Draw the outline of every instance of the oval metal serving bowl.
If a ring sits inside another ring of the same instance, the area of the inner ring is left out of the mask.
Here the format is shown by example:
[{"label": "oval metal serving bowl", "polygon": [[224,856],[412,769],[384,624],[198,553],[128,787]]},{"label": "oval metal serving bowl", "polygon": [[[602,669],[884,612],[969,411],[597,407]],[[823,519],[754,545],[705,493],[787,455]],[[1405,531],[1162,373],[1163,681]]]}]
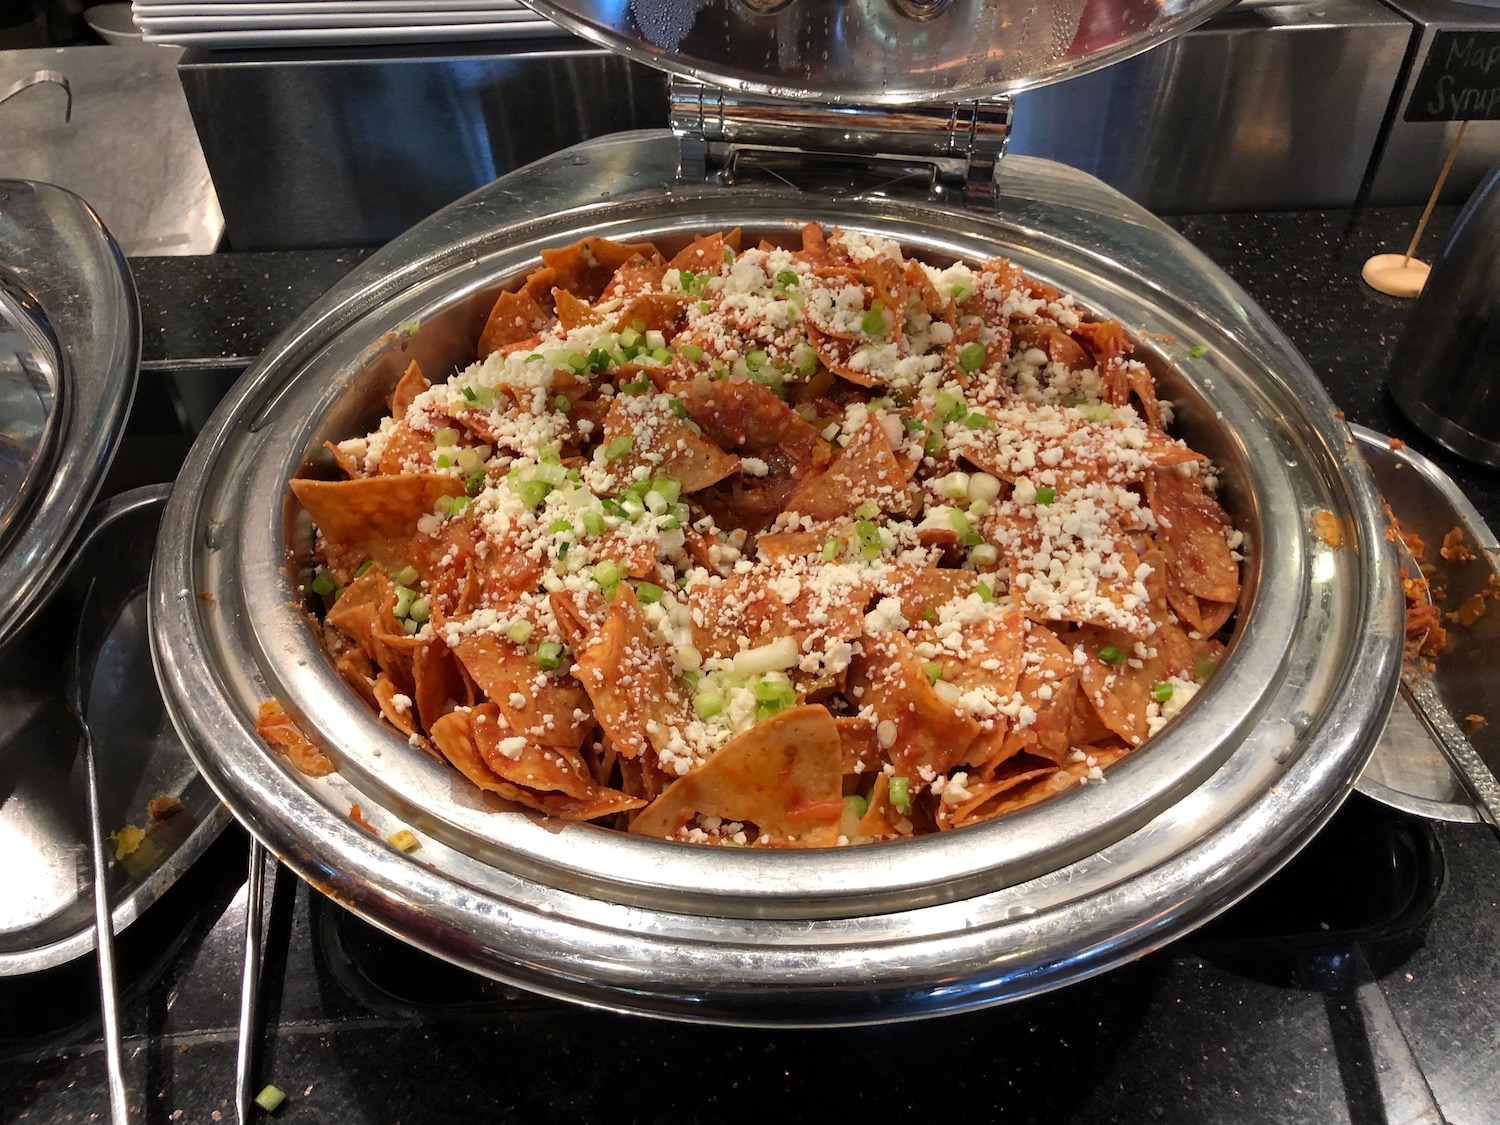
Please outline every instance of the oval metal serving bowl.
[{"label": "oval metal serving bowl", "polygon": [[[1224,276],[1167,228],[1092,179],[1045,162],[1008,159],[998,215],[871,197],[674,186],[676,147],[670,135],[635,134],[585,144],[515,173],[438,214],[375,256],[286,332],[230,394],[195,446],[163,523],[152,595],[156,660],[172,713],[204,774],[238,816],[302,876],[371,921],[440,956],[533,989],[596,1004],[727,1023],[843,1023],[900,1019],[1013,998],[1103,970],[1202,923],[1269,875],[1331,815],[1359,772],[1392,701],[1402,632],[1400,590],[1372,483],[1319,385],[1287,342]],[[1095,784],[989,823],[912,841],[796,853],[698,848],[493,809],[451,771],[409,748],[338,679],[294,598],[295,567],[305,560],[311,533],[286,484],[325,439],[363,431],[409,358],[439,377],[466,360],[496,291],[534,266],[538,251],[592,234],[670,242],[707,229],[781,230],[807,220],[895,237],[909,254],[934,260],[1004,256],[1152,341],[1170,338],[1178,364],[1146,345],[1164,396],[1177,400],[1176,431],[1224,467],[1225,503],[1248,536],[1245,595],[1230,653],[1207,688],[1165,731]],[[275,696],[340,766],[331,778],[306,779],[268,749],[252,729],[258,704]],[[408,826],[422,836],[421,851],[404,856],[348,818],[355,801],[384,836]],[[416,320],[422,327],[411,339],[393,329]]]}]

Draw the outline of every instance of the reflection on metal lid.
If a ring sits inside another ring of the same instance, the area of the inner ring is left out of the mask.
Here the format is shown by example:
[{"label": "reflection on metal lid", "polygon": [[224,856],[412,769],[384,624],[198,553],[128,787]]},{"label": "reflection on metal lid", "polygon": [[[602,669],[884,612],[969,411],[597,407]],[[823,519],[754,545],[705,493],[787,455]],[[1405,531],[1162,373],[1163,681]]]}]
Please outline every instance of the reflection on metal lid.
[{"label": "reflection on metal lid", "polygon": [[67,403],[63,391],[63,368],[61,348],[39,303],[4,266],[0,264],[0,546],[6,542],[39,481],[45,479],[56,450],[56,438]]},{"label": "reflection on metal lid", "polygon": [[88,204],[56,186],[0,179],[0,258],[6,283],[0,286],[0,414],[4,448],[0,455],[0,645],[17,633],[40,605],[87,514],[115,452],[134,391],[139,355],[139,316],[134,286],[121,251]]},{"label": "reflection on metal lid", "polygon": [[1229,0],[526,0],[529,6],[583,36],[652,66],[713,85],[794,98],[891,104],[984,97],[1078,74],[1141,51],[1197,24],[1228,5]]}]

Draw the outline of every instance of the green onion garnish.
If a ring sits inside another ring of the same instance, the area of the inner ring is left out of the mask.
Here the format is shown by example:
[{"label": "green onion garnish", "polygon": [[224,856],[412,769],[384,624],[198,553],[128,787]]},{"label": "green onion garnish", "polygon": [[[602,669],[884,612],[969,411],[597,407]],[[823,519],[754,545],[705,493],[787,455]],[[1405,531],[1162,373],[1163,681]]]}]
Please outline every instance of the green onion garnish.
[{"label": "green onion garnish", "polygon": [[622,571],[614,561],[606,560],[597,564],[592,571],[592,579],[603,589],[611,589],[619,583],[622,577]]},{"label": "green onion garnish", "polygon": [[977,582],[976,591],[984,604],[992,602],[994,597],[992,588],[984,581]]},{"label": "green onion garnish", "polygon": [[681,344],[678,349],[679,353],[686,359],[692,361],[696,361],[700,360],[704,357],[704,353],[701,347],[691,344]]},{"label": "green onion garnish", "polygon": [[367,559],[358,567],[354,573],[353,577],[357,579],[367,572],[373,564],[373,559]]},{"label": "green onion garnish", "polygon": [[724,706],[723,694],[717,691],[705,690],[697,693],[693,700],[694,711],[700,719],[709,719],[722,713]]},{"label": "green onion garnish", "polygon": [[397,586],[396,591],[396,600],[393,612],[394,616],[399,619],[404,619],[408,617],[413,603],[417,596],[414,590],[405,586]]},{"label": "green onion garnish", "polygon": [[604,516],[601,510],[590,509],[583,514],[582,519],[585,532],[592,536],[599,536],[604,534],[605,530]]},{"label": "green onion garnish", "polygon": [[1166,682],[1162,682],[1154,685],[1151,692],[1152,698],[1159,703],[1164,703],[1170,700],[1173,694],[1173,685]]},{"label": "green onion garnish", "polygon": [[622,435],[612,439],[606,447],[605,452],[606,459],[610,461],[618,460],[628,454],[633,446],[633,438],[628,435]]},{"label": "green onion garnish", "polygon": [[439,447],[451,447],[456,445],[459,438],[459,434],[457,430],[451,427],[444,427],[436,431],[434,438],[435,445]]},{"label": "green onion garnish", "polygon": [[965,420],[965,424],[971,429],[986,430],[995,428],[996,424],[993,419],[982,413],[976,411],[970,413]]},{"label": "green onion garnish", "polygon": [[1040,486],[1036,491],[1035,502],[1040,505],[1049,505],[1056,499],[1056,490],[1051,486]]},{"label": "green onion garnish", "polygon": [[1207,353],[1208,349],[1205,345],[1196,345],[1189,349],[1189,355],[1195,358],[1200,358]]},{"label": "green onion garnish", "polygon": [[318,595],[323,596],[333,593],[336,583],[326,571],[318,570],[308,586],[311,592]]},{"label": "green onion garnish", "polygon": [[523,503],[529,508],[534,509],[541,505],[553,488],[551,484],[543,480],[533,478],[521,481],[517,489],[518,494]]},{"label": "green onion garnish", "polygon": [[930,684],[934,684],[943,678],[943,669],[940,663],[928,661],[923,663],[922,667]]},{"label": "green onion garnish", "polygon": [[400,586],[411,586],[420,580],[420,574],[415,567],[408,565],[388,575],[393,582]]},{"label": "green onion garnish", "polygon": [[679,418],[684,419],[688,417],[688,412],[686,407],[678,397],[672,396],[668,398],[667,406],[670,412],[675,416]]},{"label": "green onion garnish", "polygon": [[411,602],[407,616],[411,620],[419,624],[425,624],[430,618],[430,603],[426,597],[418,597]]},{"label": "green onion garnish", "polygon": [[861,320],[861,331],[867,335],[883,335],[887,329],[887,324],[883,310],[879,302],[875,302],[869,310],[865,312]]},{"label": "green onion garnish", "polygon": [[1124,651],[1114,645],[1105,645],[1099,651],[1099,658],[1103,663],[1114,666],[1122,663],[1126,658]]},{"label": "green onion garnish", "polygon": [[566,395],[558,394],[553,401],[553,406],[556,411],[562,413],[569,413],[571,408],[571,401]]},{"label": "green onion garnish", "polygon": [[795,362],[798,372],[805,377],[811,377],[815,372],[817,364],[817,353],[809,346],[804,344],[797,354]]},{"label": "green onion garnish", "polygon": [[633,395],[644,393],[650,386],[649,380],[642,379],[637,381],[620,385],[619,389],[622,394]]},{"label": "green onion garnish", "polygon": [[923,447],[925,455],[936,458],[946,449],[946,440],[941,432],[934,429],[929,432],[924,440]]},{"label": "green onion garnish", "polygon": [[1216,671],[1217,661],[1207,658],[1199,658],[1194,660],[1193,671],[1195,681],[1202,682],[1208,679]]},{"label": "green onion garnish", "polygon": [[664,592],[661,586],[648,582],[641,582],[636,585],[635,591],[638,601],[644,604],[654,604],[660,602]]},{"label": "green onion garnish", "polygon": [[484,470],[480,469],[470,474],[465,481],[465,488],[467,493],[472,496],[478,494],[483,488],[486,481],[486,474]]},{"label": "green onion garnish", "polygon": [[969,342],[959,352],[959,365],[964,371],[969,372],[976,370],[983,364],[986,354],[984,346],[977,342]]},{"label": "green onion garnish", "polygon": [[834,537],[830,537],[825,542],[822,549],[821,556],[824,561],[832,561],[837,557],[840,551],[840,544],[838,539]]},{"label": "green onion garnish", "polygon": [[798,284],[798,275],[793,271],[788,269],[780,271],[776,274],[775,281],[778,285],[785,287],[792,287]]},{"label": "green onion garnish", "polygon": [[548,671],[555,670],[561,666],[563,647],[559,642],[548,641],[539,645],[534,660],[538,667]]},{"label": "green onion garnish", "polygon": [[268,1113],[273,1112],[286,1100],[286,1094],[276,1086],[268,1084],[254,1098],[255,1104]]},{"label": "green onion garnish", "polygon": [[890,802],[898,811],[904,814],[909,813],[911,808],[910,802],[909,777],[898,775],[890,778],[888,790]]},{"label": "green onion garnish", "polygon": [[867,520],[858,520],[855,525],[855,530],[861,546],[861,556],[868,561],[877,558],[881,553],[882,545],[878,527],[874,522]]},{"label": "green onion garnish", "polygon": [[524,620],[517,620],[510,623],[506,629],[506,635],[513,642],[517,644],[524,644],[532,634],[534,627],[531,622]]},{"label": "green onion garnish", "polygon": [[570,533],[574,531],[574,528],[570,521],[563,519],[558,519],[553,521],[548,525],[547,530],[549,534]]}]

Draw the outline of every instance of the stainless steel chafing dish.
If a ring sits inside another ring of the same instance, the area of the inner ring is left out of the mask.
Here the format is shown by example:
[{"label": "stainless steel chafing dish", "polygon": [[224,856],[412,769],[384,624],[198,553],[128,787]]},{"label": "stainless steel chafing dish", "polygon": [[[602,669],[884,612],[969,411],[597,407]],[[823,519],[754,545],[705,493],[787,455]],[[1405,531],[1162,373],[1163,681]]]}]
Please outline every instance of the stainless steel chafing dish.
[{"label": "stainless steel chafing dish", "polygon": [[[510,175],[432,217],[367,261],[281,336],[228,396],[195,445],[163,522],[152,592],[154,653],[170,709],[202,772],[238,817],[304,878],[376,924],[450,960],[539,991],[605,1006],[726,1023],[849,1023],[910,1018],[1019,997],[1100,972],[1201,924],[1266,878],[1332,814],[1359,774],[1392,700],[1403,626],[1395,563],[1371,479],[1319,384],[1289,343],[1234,284],[1167,227],[1093,179],[1048,162],[997,156],[1005,112],[990,103],[843,119],[844,108],[802,112],[771,99],[677,86],[674,133],[629,133],[577,146]],[[742,226],[750,237],[783,237],[805,220],[890,236],[929,261],[1004,256],[1131,329],[1178,416],[1177,430],[1222,466],[1225,502],[1248,538],[1244,597],[1230,653],[1207,689],[1150,746],[1111,769],[1107,780],[991,823],[901,843],[790,854],[695,848],[495,809],[379,722],[334,672],[290,593],[311,535],[285,484],[325,440],[365,429],[409,358],[438,375],[465,361],[496,292],[535,265],[539,250],[593,234],[671,244],[692,232]],[[278,697],[340,766],[330,778],[306,779],[269,750],[252,729],[259,702]],[[974,52],[963,43],[970,93],[1019,84],[1004,51]],[[1216,5],[1179,7],[1109,41],[1105,56],[1207,15]],[[385,833],[410,826],[423,842],[405,856],[348,819],[353,802]],[[959,86],[957,64],[909,72],[927,95]],[[853,165],[794,151],[799,134],[830,151],[843,139],[863,152]],[[1081,63],[1054,39],[1030,74]],[[915,42],[954,14],[934,5],[934,19],[897,25]],[[744,11],[714,3],[698,17],[738,28]],[[584,6],[565,23],[598,34]],[[623,24],[605,31],[650,54]],[[892,83],[878,91],[894,101],[916,92]],[[794,70],[784,65],[768,84],[784,90]],[[932,32],[933,59],[954,36]],[[413,339],[392,330],[414,320],[422,326]]]}]

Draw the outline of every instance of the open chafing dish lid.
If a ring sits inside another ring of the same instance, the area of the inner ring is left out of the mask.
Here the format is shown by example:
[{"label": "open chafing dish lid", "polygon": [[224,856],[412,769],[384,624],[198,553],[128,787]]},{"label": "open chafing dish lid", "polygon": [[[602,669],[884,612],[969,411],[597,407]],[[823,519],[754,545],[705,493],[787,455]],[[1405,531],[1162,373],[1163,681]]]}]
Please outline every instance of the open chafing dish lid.
[{"label": "open chafing dish lid", "polygon": [[1139,52],[1196,25],[1230,4],[1231,0],[523,0],[533,9],[584,37],[648,65],[711,85],[793,99],[898,104],[986,97],[1080,74]]},{"label": "open chafing dish lid", "polygon": [[50,592],[54,575],[89,512],[117,448],[136,385],[140,343],[139,312],[134,285],[123,255],[95,212],[77,196],[53,185],[0,179],[0,645],[18,632]]}]

